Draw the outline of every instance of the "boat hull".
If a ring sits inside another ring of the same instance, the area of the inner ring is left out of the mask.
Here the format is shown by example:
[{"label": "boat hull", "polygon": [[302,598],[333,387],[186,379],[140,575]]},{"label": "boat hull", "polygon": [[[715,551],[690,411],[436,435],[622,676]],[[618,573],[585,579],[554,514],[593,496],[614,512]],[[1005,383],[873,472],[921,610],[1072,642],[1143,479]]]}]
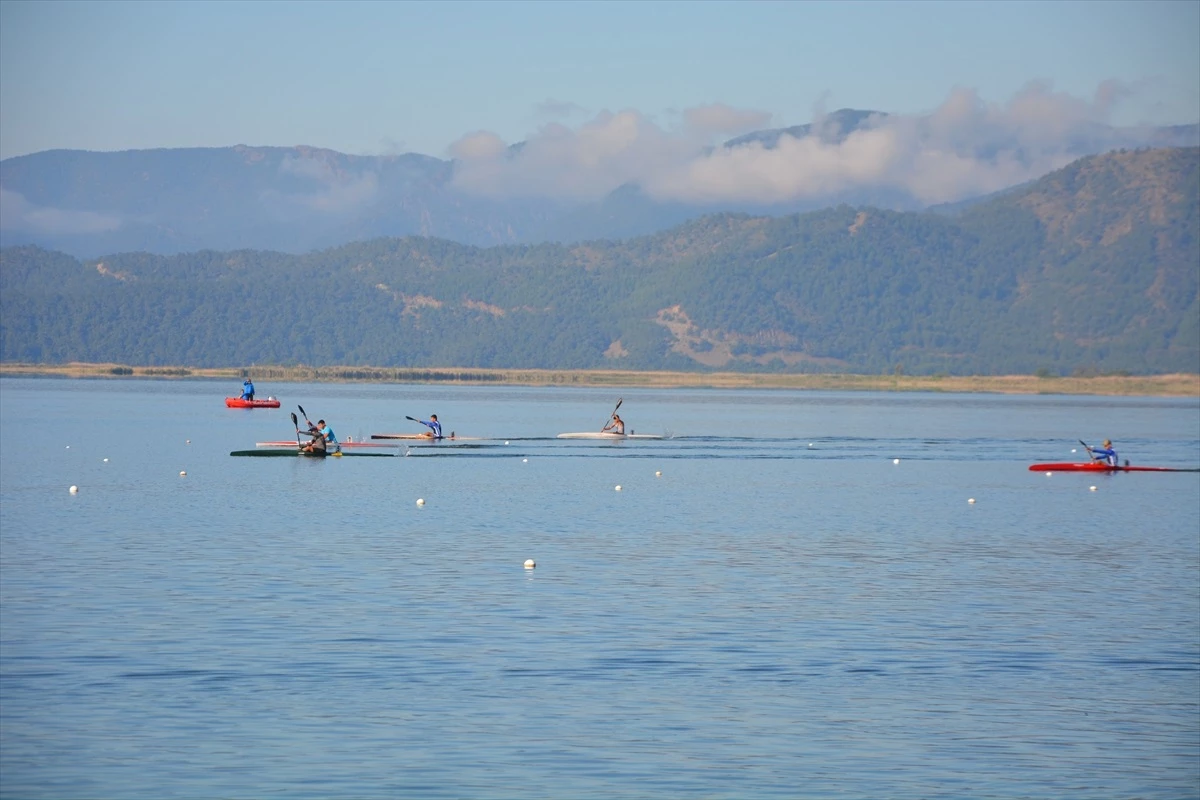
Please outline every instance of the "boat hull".
[{"label": "boat hull", "polygon": [[556,438],[563,439],[580,439],[593,440],[616,441],[631,439],[662,439],[663,437],[659,435],[649,434],[620,434],[609,432],[570,432],[558,434]]},{"label": "boat hull", "polygon": [[273,398],[269,398],[264,400],[247,400],[235,397],[225,397],[225,405],[230,408],[279,408],[281,404],[279,400]]},{"label": "boat hull", "polygon": [[367,457],[379,457],[394,458],[394,454],[388,453],[354,452],[331,453],[325,454],[304,452],[294,448],[286,450],[252,450],[232,451],[229,456],[238,457],[289,457],[322,458]]},{"label": "boat hull", "polygon": [[405,434],[396,433],[392,434],[373,434],[370,438],[374,440],[393,440],[416,441],[482,441],[482,437],[466,437],[454,435],[446,436],[439,439],[427,434]]},{"label": "boat hull", "polygon": [[[344,449],[369,448],[381,449],[384,448],[396,448],[401,446],[397,444],[366,442],[359,442],[339,442],[340,446]],[[295,440],[279,440],[275,441],[256,442],[256,447],[272,447],[276,448],[297,447]]]},{"label": "boat hull", "polygon": [[1133,466],[1112,466],[1098,462],[1093,463],[1047,463],[1030,465],[1029,471],[1046,472],[1082,472],[1099,473],[1122,472],[1200,472],[1200,469]]}]

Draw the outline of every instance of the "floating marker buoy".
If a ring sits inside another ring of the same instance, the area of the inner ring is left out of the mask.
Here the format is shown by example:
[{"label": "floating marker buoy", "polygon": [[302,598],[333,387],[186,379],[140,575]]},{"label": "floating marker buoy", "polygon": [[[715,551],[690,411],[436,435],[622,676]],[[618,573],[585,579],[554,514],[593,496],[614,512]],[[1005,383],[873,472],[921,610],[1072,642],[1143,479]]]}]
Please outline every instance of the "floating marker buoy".
[{"label": "floating marker buoy", "polygon": [[503,443],[506,445],[510,444],[509,443],[509,441],[507,440]]},{"label": "floating marker buoy", "polygon": [[1078,449],[1072,448],[1071,452],[1076,454],[1077,450]]},{"label": "floating marker buoy", "polygon": [[188,444],[190,444],[190,439],[187,439],[185,443]]},{"label": "floating marker buoy", "polygon": [[531,558],[524,561],[524,567],[527,569],[532,569],[536,567],[535,561]]},{"label": "floating marker buoy", "polygon": [[1048,477],[1052,476],[1053,473],[1049,471],[1048,471],[1044,474]]},{"label": "floating marker buoy", "polygon": [[107,463],[109,460],[108,458],[104,458],[103,461],[103,462]]},{"label": "floating marker buoy", "polygon": [[622,491],[622,486],[620,485],[616,485],[614,488],[615,491]]},{"label": "floating marker buoy", "polygon": [[418,498],[415,505],[422,506],[426,503],[425,502],[423,498]]},{"label": "floating marker buoy", "polygon": [[182,477],[187,475],[187,472],[185,471],[180,471],[179,475]]},{"label": "floating marker buoy", "polygon": [[975,498],[969,498],[968,500],[968,504],[975,504],[976,502]]},{"label": "floating marker buoy", "polygon": [[900,459],[899,458],[895,458],[893,461],[894,466],[895,465],[897,465],[900,463]]},{"label": "floating marker buoy", "polygon": [[73,485],[69,487],[69,492],[72,494],[76,494],[78,491],[78,487],[75,485]]},{"label": "floating marker buoy", "polygon": [[1090,486],[1088,490],[1093,492],[1097,491],[1097,487],[1095,486]]},{"label": "floating marker buoy", "polygon": [[655,477],[660,477],[662,476],[662,472],[660,471],[656,471],[655,475],[657,476]]},{"label": "floating marker buoy", "polygon": [[527,463],[529,459],[525,458],[523,459],[523,463]]},{"label": "floating marker buoy", "polygon": [[810,442],[808,445],[809,449],[810,448],[814,447],[814,444]]},{"label": "floating marker buoy", "polygon": [[70,446],[68,445],[67,444],[66,449],[70,449]]}]

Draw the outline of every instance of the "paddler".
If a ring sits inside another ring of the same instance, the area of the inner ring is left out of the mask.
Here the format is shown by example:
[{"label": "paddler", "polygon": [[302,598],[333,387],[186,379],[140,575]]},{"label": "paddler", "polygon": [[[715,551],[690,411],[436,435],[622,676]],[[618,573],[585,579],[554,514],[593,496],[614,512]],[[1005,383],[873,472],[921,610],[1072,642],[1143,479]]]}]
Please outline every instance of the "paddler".
[{"label": "paddler", "polygon": [[315,452],[326,453],[331,445],[335,454],[341,451],[340,445],[332,429],[322,418],[315,426],[311,426],[307,433],[313,440],[302,448],[305,452]]},{"label": "paddler", "polygon": [[1101,458],[1110,466],[1118,466],[1118,457],[1116,451],[1113,449],[1111,440],[1105,439],[1101,448],[1088,447],[1093,461],[1097,461]]},{"label": "paddler", "polygon": [[625,431],[625,425],[622,419],[614,412],[610,422],[603,428],[601,432],[607,432],[611,430],[618,435],[624,435]]},{"label": "paddler", "polygon": [[242,396],[242,400],[253,401],[255,392],[254,386],[248,377],[243,381]]},{"label": "paddler", "polygon": [[430,432],[424,435],[434,439],[442,439],[443,437],[441,425],[436,414],[431,414],[430,420],[416,420],[417,422],[430,428]]}]

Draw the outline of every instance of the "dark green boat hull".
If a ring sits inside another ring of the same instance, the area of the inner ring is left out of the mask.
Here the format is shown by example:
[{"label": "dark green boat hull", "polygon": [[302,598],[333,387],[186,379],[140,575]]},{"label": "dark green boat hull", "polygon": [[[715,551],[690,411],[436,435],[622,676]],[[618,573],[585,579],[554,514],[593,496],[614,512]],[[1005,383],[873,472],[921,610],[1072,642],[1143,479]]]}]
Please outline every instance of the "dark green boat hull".
[{"label": "dark green boat hull", "polygon": [[255,449],[251,450],[232,451],[229,456],[240,457],[290,457],[323,458],[366,457],[382,457],[395,458],[391,453],[344,452],[333,454],[309,453],[300,451],[296,449],[280,450]]}]

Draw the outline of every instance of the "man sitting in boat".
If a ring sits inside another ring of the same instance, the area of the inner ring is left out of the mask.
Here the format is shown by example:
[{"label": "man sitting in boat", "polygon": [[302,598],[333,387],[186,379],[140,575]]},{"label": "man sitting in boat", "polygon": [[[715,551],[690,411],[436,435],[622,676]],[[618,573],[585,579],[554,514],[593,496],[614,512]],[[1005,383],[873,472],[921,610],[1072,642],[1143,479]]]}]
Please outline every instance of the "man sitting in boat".
[{"label": "man sitting in boat", "polygon": [[312,427],[307,433],[311,438],[309,443],[301,447],[301,452],[322,456],[327,454],[327,445],[325,436],[318,428]]},{"label": "man sitting in boat", "polygon": [[1102,458],[1109,466],[1118,467],[1118,457],[1116,452],[1112,447],[1112,441],[1105,438],[1102,448],[1089,448],[1093,461],[1100,460],[1096,457]]},{"label": "man sitting in boat", "polygon": [[424,434],[427,436],[436,439],[443,439],[442,428],[436,414],[432,414],[429,421],[417,420],[420,424],[427,426],[431,429],[430,433]]},{"label": "man sitting in boat", "polygon": [[602,429],[602,432],[607,432],[611,430],[612,432],[623,436],[625,432],[625,425],[623,421],[615,412],[609,424]]},{"label": "man sitting in boat", "polygon": [[250,379],[246,378],[243,383],[242,396],[242,400],[253,401],[254,399],[255,389]]}]

